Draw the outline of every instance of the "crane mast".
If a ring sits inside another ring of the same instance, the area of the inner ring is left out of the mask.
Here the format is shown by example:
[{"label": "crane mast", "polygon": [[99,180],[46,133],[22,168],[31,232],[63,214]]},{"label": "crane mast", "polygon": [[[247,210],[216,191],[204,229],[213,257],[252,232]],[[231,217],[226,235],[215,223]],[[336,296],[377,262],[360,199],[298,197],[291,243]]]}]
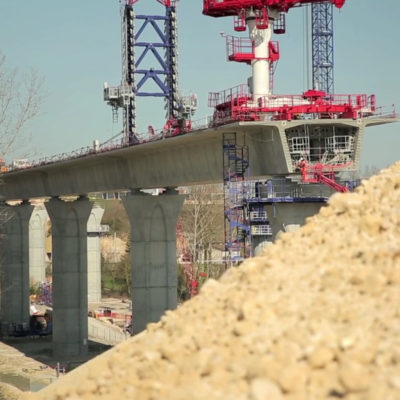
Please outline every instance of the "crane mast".
[{"label": "crane mast", "polygon": [[135,41],[134,31],[135,27],[134,25],[135,20],[134,16],[133,5],[128,2],[121,8],[122,20],[122,79],[121,86],[126,88],[127,96],[125,104],[123,106],[123,114],[124,121],[123,125],[124,129],[124,135],[126,142],[131,143],[137,142],[136,119],[136,110],[135,81],[135,53],[134,49]]},{"label": "crane mast", "polygon": [[311,5],[312,23],[312,73],[313,89],[323,91],[327,94],[334,94],[334,42],[333,19],[333,4],[325,3],[317,3]]}]

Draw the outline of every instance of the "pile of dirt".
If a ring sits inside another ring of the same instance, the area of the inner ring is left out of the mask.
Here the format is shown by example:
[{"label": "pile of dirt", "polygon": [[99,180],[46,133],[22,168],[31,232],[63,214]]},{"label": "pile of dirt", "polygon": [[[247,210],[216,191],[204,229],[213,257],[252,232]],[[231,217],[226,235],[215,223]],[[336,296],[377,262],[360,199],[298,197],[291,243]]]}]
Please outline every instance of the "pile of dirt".
[{"label": "pile of dirt", "polygon": [[344,398],[348,400],[394,400],[400,398],[400,163],[365,182],[354,194],[335,194],[327,206],[298,231],[285,234],[260,257],[249,260],[240,267],[231,269],[218,281],[208,280],[200,294],[174,312],[168,312],[159,323],[150,325],[146,331],[96,358],[35,395],[30,394],[29,399],[148,399],[158,399],[313,400]]},{"label": "pile of dirt", "polygon": [[21,392],[13,386],[5,383],[0,382],[0,400],[19,400],[21,395]]}]

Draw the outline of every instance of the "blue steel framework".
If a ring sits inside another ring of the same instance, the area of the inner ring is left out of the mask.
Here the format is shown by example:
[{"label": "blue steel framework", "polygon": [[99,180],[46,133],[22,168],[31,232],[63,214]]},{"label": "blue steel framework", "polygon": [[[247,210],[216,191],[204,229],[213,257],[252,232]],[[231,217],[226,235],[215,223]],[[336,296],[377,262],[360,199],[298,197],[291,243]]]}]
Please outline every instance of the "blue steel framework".
[{"label": "blue steel framework", "polygon": [[[166,16],[135,15],[135,20],[142,22],[135,35],[135,48],[140,49],[138,52],[140,54],[134,64],[134,69],[137,79],[137,84],[134,90],[135,96],[141,97],[164,97],[166,101],[167,114],[165,119],[170,120],[178,119],[179,113],[178,71],[176,6],[174,2],[166,2]],[[160,40],[157,42],[146,42],[140,40],[142,35],[146,28],[152,28]],[[148,55],[153,54],[158,63],[156,67],[146,68],[142,66]],[[154,92],[149,92],[145,90],[144,86],[148,80],[153,80],[157,86],[159,90]],[[164,32],[160,27],[160,23],[164,23]]]},{"label": "blue steel framework", "polygon": [[323,91],[327,94],[334,94],[334,58],[333,5],[332,3],[316,3],[311,5],[312,21],[312,72],[313,88],[320,91]]},{"label": "blue steel framework", "polygon": [[[135,15],[133,5],[139,0],[126,0],[121,9],[122,17],[122,81],[120,86],[112,88],[105,84],[104,91],[104,98],[113,108],[114,122],[118,117],[118,108],[124,108],[124,142],[130,144],[135,144],[139,142],[137,134],[136,117],[136,105],[137,97],[165,97],[167,114],[167,125],[172,126],[186,119],[192,115],[195,109],[195,104],[191,104],[189,109],[185,109],[179,96],[178,85],[177,19],[176,14],[176,0],[156,0],[165,7],[166,12],[164,16],[156,15]],[[150,30],[154,31],[158,40],[150,42],[140,39]],[[145,86],[149,80],[156,84],[157,89],[152,92],[146,91]],[[154,56],[156,63],[149,63],[149,56]]]}]

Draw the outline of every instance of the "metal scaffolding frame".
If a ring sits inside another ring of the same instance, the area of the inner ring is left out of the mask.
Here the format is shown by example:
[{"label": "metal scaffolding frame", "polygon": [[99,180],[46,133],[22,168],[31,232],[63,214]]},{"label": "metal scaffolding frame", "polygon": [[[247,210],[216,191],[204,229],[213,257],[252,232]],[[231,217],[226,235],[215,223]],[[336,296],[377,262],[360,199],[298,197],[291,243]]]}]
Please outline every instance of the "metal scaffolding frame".
[{"label": "metal scaffolding frame", "polygon": [[235,132],[233,133],[224,133],[223,138],[223,167],[224,189],[224,209],[225,221],[224,225],[225,237],[225,249],[226,253],[225,262],[225,266],[231,266],[242,261],[251,255],[251,235],[245,198],[249,195],[247,186],[249,170],[248,147],[237,143],[237,136]]},{"label": "metal scaffolding frame", "polygon": [[316,90],[322,91],[328,94],[334,94],[334,49],[333,14],[333,3],[315,3],[311,5],[312,23],[312,70],[313,88]]}]

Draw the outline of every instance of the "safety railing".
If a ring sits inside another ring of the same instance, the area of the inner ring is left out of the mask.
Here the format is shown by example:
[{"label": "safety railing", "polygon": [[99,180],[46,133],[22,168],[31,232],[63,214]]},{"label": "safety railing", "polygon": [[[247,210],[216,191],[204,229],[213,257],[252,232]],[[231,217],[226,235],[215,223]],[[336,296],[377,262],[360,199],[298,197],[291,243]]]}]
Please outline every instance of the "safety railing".
[{"label": "safety railing", "polygon": [[208,103],[209,107],[216,107],[220,105],[233,102],[239,99],[246,100],[246,99],[250,100],[250,95],[247,84],[242,84],[235,87],[230,88],[219,92],[210,92],[209,94]]},{"label": "safety railing", "polygon": [[289,201],[296,198],[325,198],[329,195],[326,188],[321,185],[317,186],[313,185],[300,185],[295,182],[291,182],[285,179],[270,179],[263,182],[261,181],[247,181],[248,188],[247,200],[251,202],[258,201],[274,201],[274,199],[286,199]]},{"label": "safety railing", "polygon": [[374,118],[378,117],[379,118],[383,118],[394,119],[399,118],[399,114],[397,112],[395,103],[391,105],[387,106],[382,106],[376,107],[376,109],[374,115],[369,116],[368,118]]},{"label": "safety railing", "polygon": [[228,35],[226,38],[227,57],[229,61],[248,62],[255,59],[254,50],[254,42],[250,39],[232,36]]},{"label": "safety railing", "polygon": [[264,108],[269,107],[269,108],[282,107],[291,107],[303,105],[308,105],[321,104],[333,106],[346,106],[351,107],[366,108],[370,110],[374,110],[375,100],[374,96],[368,96],[365,94],[335,95],[331,95],[321,98],[315,98],[304,95],[271,95],[260,97],[258,100],[258,107]]},{"label": "safety railing", "polygon": [[250,211],[249,215],[250,219],[250,221],[255,222],[263,221],[267,220],[267,212],[265,211]]},{"label": "safety railing", "polygon": [[87,230],[88,232],[89,233],[109,233],[110,229],[110,226],[108,225],[97,225],[95,226],[89,226]]},{"label": "safety railing", "polygon": [[213,92],[209,93],[209,107],[216,107],[228,103],[232,103],[232,105],[248,106],[262,108],[274,108],[291,107],[305,105],[321,104],[335,106],[343,106],[356,107],[362,110],[363,109],[374,111],[376,108],[374,95],[368,96],[365,94],[354,94],[344,95],[340,94],[330,95],[323,97],[314,97],[306,94],[300,95],[290,95],[283,94],[277,95],[273,94],[259,97],[255,105],[246,84],[242,84],[219,92]]},{"label": "safety railing", "polygon": [[[29,169],[59,162],[66,161],[120,149],[132,146],[132,144],[127,143],[124,139],[119,138],[114,140],[106,142],[102,144],[95,144],[92,146],[87,146],[76,149],[70,152],[65,152],[54,155],[42,157],[36,160],[28,161],[22,165],[7,166],[7,171],[4,171],[4,173],[20,170]],[[169,132],[164,129],[165,128],[154,130],[151,126],[146,133],[139,133],[137,136],[139,142],[134,145],[138,145],[154,141],[165,139],[169,137]],[[213,124],[213,116],[206,116],[197,120],[191,121],[191,127],[190,131],[180,133],[183,134],[194,131],[210,128]]]},{"label": "safety railing", "polygon": [[254,225],[252,226],[251,227],[251,233],[253,236],[262,235],[272,235],[272,230],[270,226],[271,225]]}]

